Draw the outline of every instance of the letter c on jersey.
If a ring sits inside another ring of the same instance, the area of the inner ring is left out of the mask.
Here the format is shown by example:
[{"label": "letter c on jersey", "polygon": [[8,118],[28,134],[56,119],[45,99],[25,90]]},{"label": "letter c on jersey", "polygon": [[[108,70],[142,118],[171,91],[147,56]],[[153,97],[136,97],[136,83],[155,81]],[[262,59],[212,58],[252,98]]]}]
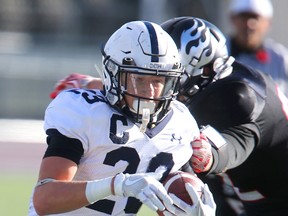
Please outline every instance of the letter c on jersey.
[{"label": "letter c on jersey", "polygon": [[126,126],[128,126],[128,124],[127,120],[124,116],[115,114],[113,114],[110,120],[110,131],[109,136],[112,142],[116,144],[126,144],[129,139],[129,133],[124,131],[122,136],[117,136],[117,121],[121,121],[122,124]]}]

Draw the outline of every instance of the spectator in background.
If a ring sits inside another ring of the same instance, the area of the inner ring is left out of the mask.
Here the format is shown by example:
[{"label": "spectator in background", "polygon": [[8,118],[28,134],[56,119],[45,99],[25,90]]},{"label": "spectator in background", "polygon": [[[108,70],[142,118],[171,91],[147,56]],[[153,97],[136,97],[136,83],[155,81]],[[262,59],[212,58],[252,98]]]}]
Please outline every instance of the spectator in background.
[{"label": "spectator in background", "polygon": [[275,81],[283,92],[288,96],[288,50],[282,45],[266,37],[271,26],[271,22],[273,15],[273,7],[270,0],[232,0],[229,9],[230,20],[234,30],[228,38],[227,47],[228,45],[229,54],[235,57],[240,62],[269,74]]},{"label": "spectator in background", "polygon": [[[284,46],[267,37],[268,31],[270,30],[273,13],[273,7],[270,0],[231,0],[229,10],[230,20],[234,31],[227,38],[227,45],[229,54],[234,57],[240,62],[266,73],[270,75],[278,85],[278,86],[288,97],[288,51]],[[234,192],[234,189],[226,182],[230,180],[224,177],[223,179],[219,178],[213,179],[212,177],[209,185],[216,199],[222,203],[217,202],[217,215],[241,216],[246,215],[241,202]]]}]

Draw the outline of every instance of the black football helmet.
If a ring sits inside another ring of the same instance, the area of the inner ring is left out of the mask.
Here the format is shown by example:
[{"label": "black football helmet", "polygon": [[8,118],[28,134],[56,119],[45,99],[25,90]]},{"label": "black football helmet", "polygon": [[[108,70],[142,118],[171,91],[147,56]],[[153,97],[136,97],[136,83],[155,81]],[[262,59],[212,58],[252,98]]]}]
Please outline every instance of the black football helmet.
[{"label": "black football helmet", "polygon": [[185,68],[185,75],[182,79],[182,86],[180,90],[181,95],[190,96],[194,94],[202,87],[210,83],[214,80],[225,77],[233,71],[231,66],[234,61],[234,58],[228,56],[228,52],[226,44],[226,39],[222,32],[213,24],[203,19],[192,17],[178,17],[169,20],[161,24],[161,26],[174,40],[178,48],[181,63]]}]

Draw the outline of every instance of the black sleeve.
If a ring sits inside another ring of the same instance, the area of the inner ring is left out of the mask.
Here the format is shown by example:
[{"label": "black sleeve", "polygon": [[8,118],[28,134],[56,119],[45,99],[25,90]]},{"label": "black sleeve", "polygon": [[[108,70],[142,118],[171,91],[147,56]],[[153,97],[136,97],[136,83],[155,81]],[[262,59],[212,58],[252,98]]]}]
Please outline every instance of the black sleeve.
[{"label": "black sleeve", "polygon": [[217,150],[213,148],[213,158],[214,160],[213,165],[209,172],[209,173],[219,173],[224,172],[228,169],[230,169],[240,165],[247,159],[255,147],[256,147],[259,140],[259,134],[257,126],[252,123],[246,124],[229,128],[221,132],[221,134],[226,140],[227,144],[218,149]]},{"label": "black sleeve", "polygon": [[65,158],[70,160],[74,162],[78,165],[79,165],[80,160],[84,152],[84,150],[81,141],[77,139],[67,137],[61,134],[58,130],[54,129],[49,129],[46,131],[47,137],[47,141],[48,147],[44,155],[44,157],[57,156]]}]

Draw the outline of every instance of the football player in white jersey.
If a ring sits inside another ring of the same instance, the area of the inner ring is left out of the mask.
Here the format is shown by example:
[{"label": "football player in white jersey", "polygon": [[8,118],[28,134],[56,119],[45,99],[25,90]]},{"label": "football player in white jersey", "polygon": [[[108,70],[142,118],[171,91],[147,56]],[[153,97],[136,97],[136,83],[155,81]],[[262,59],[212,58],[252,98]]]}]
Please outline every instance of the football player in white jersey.
[{"label": "football player in white jersey", "polygon": [[[36,215],[135,215],[143,203],[154,210],[166,211],[167,215],[195,215],[196,209],[202,211],[201,215],[205,214],[202,203],[195,200],[195,205],[178,208],[173,205],[173,201],[160,182],[170,172],[178,170],[190,160],[192,153],[190,142],[199,136],[198,126],[188,110],[182,103],[174,100],[178,92],[179,81],[183,73],[179,60],[177,47],[172,39],[159,25],[150,22],[134,21],[125,24],[110,37],[103,50],[103,67],[102,82],[104,87],[103,91],[95,90],[71,89],[60,93],[49,105],[46,110],[44,126],[47,136],[47,142],[48,146],[42,161],[39,173],[39,180],[34,190],[29,209],[29,216]],[[215,208],[213,199],[208,189],[204,191],[210,199],[209,215],[213,215]],[[189,185],[187,187],[191,197],[196,193]]]}]

